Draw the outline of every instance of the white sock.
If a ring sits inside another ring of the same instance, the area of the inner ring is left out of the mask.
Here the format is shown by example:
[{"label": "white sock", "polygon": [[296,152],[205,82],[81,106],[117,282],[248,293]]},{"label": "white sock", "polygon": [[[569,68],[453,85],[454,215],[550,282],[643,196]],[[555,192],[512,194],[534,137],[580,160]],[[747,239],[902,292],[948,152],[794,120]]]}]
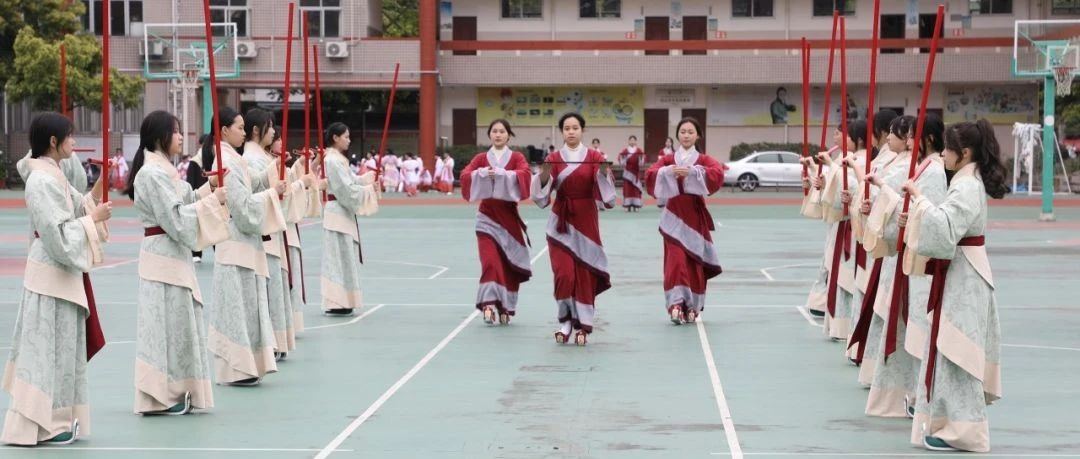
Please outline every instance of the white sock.
[{"label": "white sock", "polygon": [[569,336],[572,330],[572,326],[570,321],[566,321],[561,323],[560,331],[565,335]]}]

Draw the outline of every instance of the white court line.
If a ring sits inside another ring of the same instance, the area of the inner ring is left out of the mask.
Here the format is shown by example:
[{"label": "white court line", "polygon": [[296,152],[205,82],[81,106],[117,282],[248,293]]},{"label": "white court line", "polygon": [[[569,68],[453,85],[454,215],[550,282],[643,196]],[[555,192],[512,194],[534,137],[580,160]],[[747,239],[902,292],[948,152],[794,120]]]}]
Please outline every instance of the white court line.
[{"label": "white court line", "polygon": [[442,269],[429,277],[426,279],[430,280],[434,279],[445,272],[449,270],[449,268],[447,267],[443,267]]},{"label": "white court line", "polygon": [[357,317],[345,322],[339,323],[305,327],[305,330],[312,330],[329,328],[349,325],[354,324],[377,311],[385,306],[385,304],[379,304],[369,309]]},{"label": "white court line", "polygon": [[315,456],[315,459],[324,459],[334,452],[339,451],[337,448],[358,428],[365,422],[384,404],[439,353],[453,339],[480,314],[480,310],[475,310],[467,317],[403,376],[396,382],[357,418]]},{"label": "white court line", "polygon": [[804,306],[797,306],[795,307],[802,316],[812,325],[819,328],[823,328],[823,324],[819,324],[818,322],[813,319]]},{"label": "white court line", "polygon": [[[926,452],[904,453],[886,453],[882,452],[870,453],[837,453],[815,452],[753,452],[744,454],[748,456],[794,456],[817,457],[910,457],[914,456],[921,457],[997,457],[1020,458],[1080,458],[1080,454],[1056,454],[1050,453],[1046,454],[1032,453],[973,453],[963,452],[959,456],[955,453],[938,453]],[[729,453],[719,452],[714,452],[710,455],[726,455]]]},{"label": "white court line", "polygon": [[[39,446],[32,449],[35,450],[56,450],[85,451],[129,451],[138,452],[142,451],[165,452],[266,452],[270,453],[277,452],[314,452],[320,450],[309,448],[195,448],[144,447],[89,447],[67,446]],[[20,446],[0,446],[0,450],[16,450],[29,451],[28,447]],[[344,452],[352,452],[355,450],[347,449],[341,449],[335,451]]]},{"label": "white court line", "polygon": [[776,281],[769,273],[769,271],[774,270],[791,268],[800,267],[810,267],[818,265],[814,263],[798,263],[796,264],[792,264],[777,266],[766,267],[759,270],[764,277],[769,281]]},{"label": "white court line", "polygon": [[549,247],[546,244],[545,246],[541,251],[537,253],[537,255],[533,257],[530,261],[530,265],[535,264],[536,261],[546,252],[547,252]]},{"label": "white court line", "polygon": [[93,268],[91,275],[94,271],[110,269],[117,267],[126,265],[138,262],[138,258],[128,260],[100,266]]},{"label": "white court line", "polygon": [[741,459],[743,455],[735,429],[731,414],[726,401],[711,348],[704,325],[703,320],[699,317],[696,321],[697,329],[704,356],[709,373],[716,402],[722,418],[723,427],[732,459]]},{"label": "white court line", "polygon": [[[475,309],[465,319],[403,376],[397,381],[358,417],[354,420],[315,456],[315,459],[324,459],[337,450],[337,448],[379,409],[384,404],[443,349],[467,326],[479,316],[480,311]],[[529,263],[533,264],[549,249],[546,245]],[[446,305],[457,306],[470,304],[444,304]],[[441,305],[439,304],[426,304],[430,305]]]},{"label": "white court line", "polygon": [[1074,351],[1080,351],[1080,348],[1067,347],[1049,346],[1037,345],[1015,344],[1002,344],[1002,346],[1007,347],[1023,348],[1038,349],[1051,350]]}]

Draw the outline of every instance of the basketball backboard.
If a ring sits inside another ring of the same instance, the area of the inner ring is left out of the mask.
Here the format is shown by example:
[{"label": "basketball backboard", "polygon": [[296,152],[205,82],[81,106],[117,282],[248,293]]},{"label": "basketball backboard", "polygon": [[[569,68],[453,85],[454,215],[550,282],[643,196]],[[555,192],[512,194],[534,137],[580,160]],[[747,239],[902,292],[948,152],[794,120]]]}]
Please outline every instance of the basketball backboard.
[{"label": "basketball backboard", "polygon": [[237,27],[235,23],[213,23],[211,27],[213,35],[212,53],[208,53],[205,33],[205,25],[201,23],[146,23],[143,47],[144,77],[153,80],[181,80],[185,78],[185,70],[189,71],[193,68],[199,68],[199,79],[209,79],[208,54],[214,56],[217,78],[236,78],[239,74],[239,61],[237,53]]}]

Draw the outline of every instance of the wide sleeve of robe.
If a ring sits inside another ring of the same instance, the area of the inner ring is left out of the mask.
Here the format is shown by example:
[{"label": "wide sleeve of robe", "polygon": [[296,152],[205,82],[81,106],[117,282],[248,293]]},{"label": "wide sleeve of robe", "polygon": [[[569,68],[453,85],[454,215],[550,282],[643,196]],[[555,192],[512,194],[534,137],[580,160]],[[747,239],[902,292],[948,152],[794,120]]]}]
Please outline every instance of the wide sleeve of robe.
[{"label": "wide sleeve of robe", "polygon": [[229,217],[227,208],[219,203],[216,197],[212,194],[199,198],[188,183],[180,181],[157,168],[144,167],[135,178],[138,200],[149,200],[157,223],[171,238],[190,250],[199,251],[229,239],[228,225]]},{"label": "wide sleeve of robe", "polygon": [[43,249],[50,259],[57,264],[82,272],[89,272],[93,266],[103,261],[103,243],[107,237],[98,230],[100,226],[95,224],[89,214],[90,198],[79,193],[69,185],[45,173],[30,174],[26,188],[26,201],[34,204],[28,206],[32,226],[38,234]]},{"label": "wide sleeve of robe", "polygon": [[284,220],[276,194],[273,189],[268,189],[254,193],[244,179],[243,173],[244,167],[243,158],[238,155],[223,155],[222,160],[229,171],[225,178],[227,201],[228,208],[237,229],[244,233],[251,234],[270,235],[284,230]]},{"label": "wide sleeve of robe", "polygon": [[352,210],[354,214],[366,216],[375,214],[378,210],[378,199],[375,188],[375,173],[370,171],[359,177],[352,173],[346,161],[326,161],[326,174],[329,182],[328,191],[335,196],[338,203],[346,209]]},{"label": "wide sleeve of robe", "polygon": [[965,177],[955,181],[949,189],[944,201],[939,205],[935,205],[924,195],[914,201],[914,210],[909,217],[908,225],[917,226],[920,234],[918,245],[913,247],[919,254],[930,258],[951,260],[957,252],[956,248],[960,240],[967,236],[970,229],[979,220],[982,202],[985,198],[982,184],[978,179]]}]

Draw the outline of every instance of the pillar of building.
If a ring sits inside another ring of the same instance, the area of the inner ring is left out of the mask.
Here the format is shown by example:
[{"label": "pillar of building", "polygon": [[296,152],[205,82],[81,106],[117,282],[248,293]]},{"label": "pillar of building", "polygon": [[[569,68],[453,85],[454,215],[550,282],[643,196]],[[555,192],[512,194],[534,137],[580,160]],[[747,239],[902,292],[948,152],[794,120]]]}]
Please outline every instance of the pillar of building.
[{"label": "pillar of building", "polygon": [[420,44],[420,64],[419,137],[419,149],[425,168],[429,170],[434,170],[436,153],[437,123],[437,98],[438,82],[436,70],[437,66],[437,35],[438,31],[437,0],[420,0],[419,22]]}]

